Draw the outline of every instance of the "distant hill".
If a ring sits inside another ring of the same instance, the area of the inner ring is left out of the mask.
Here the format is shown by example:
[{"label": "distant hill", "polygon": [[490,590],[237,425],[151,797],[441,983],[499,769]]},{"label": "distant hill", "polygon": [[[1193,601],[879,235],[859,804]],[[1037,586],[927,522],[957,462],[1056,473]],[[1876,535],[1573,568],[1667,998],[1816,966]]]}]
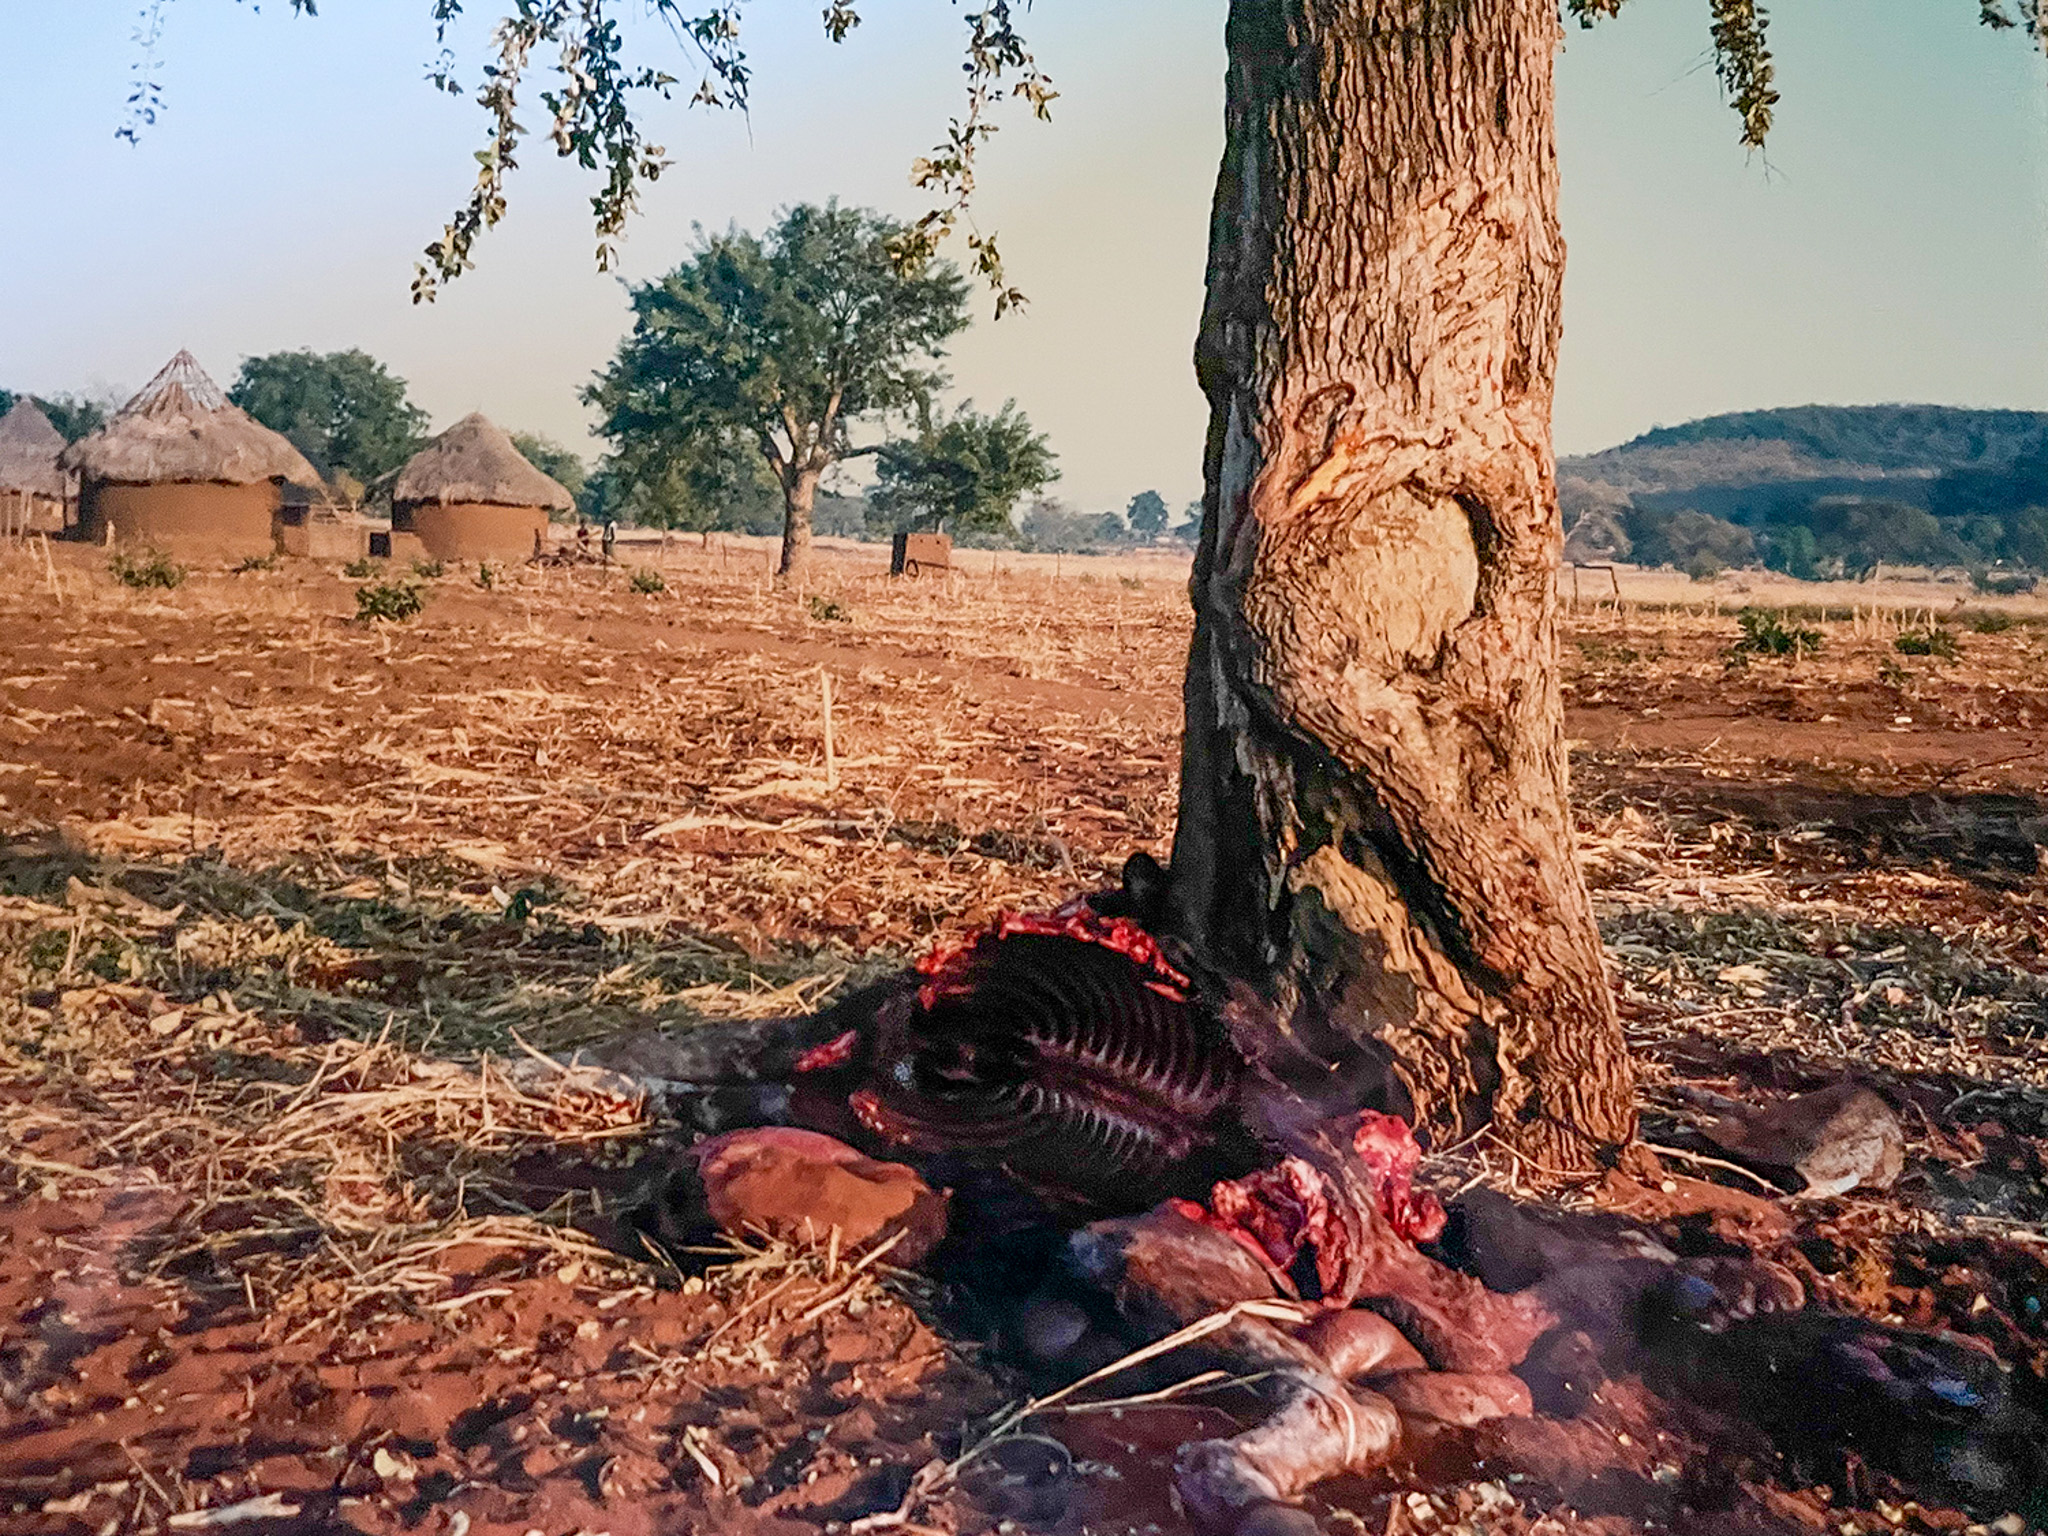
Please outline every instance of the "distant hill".
[{"label": "distant hill", "polygon": [[1808,406],[1720,415],[1648,432],[1613,449],[1559,461],[1559,489],[1575,557],[1611,555],[1704,569],[1761,561],[1797,575],[1860,574],[1878,563],[2048,568],[2048,412],[1914,405]]},{"label": "distant hill", "polygon": [[1628,454],[1637,450],[1703,444],[1782,444],[1815,460],[1865,465],[1888,471],[1923,471],[2004,465],[2048,441],[2048,412],[1961,408],[1930,405],[1808,406],[1716,415],[1673,427],[1658,427],[1599,457]]}]

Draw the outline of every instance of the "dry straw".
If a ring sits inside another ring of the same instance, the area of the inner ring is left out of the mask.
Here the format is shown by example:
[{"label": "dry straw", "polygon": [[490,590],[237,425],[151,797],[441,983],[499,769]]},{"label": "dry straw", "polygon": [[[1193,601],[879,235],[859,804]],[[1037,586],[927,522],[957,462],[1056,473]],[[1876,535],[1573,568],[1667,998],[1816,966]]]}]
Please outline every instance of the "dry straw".
[{"label": "dry straw", "polygon": [[389,485],[393,505],[452,504],[536,507],[567,512],[575,509],[572,495],[559,483],[532,465],[516,448],[507,433],[479,413],[471,413],[437,437],[402,467]]},{"label": "dry straw", "polygon": [[66,446],[65,440],[33,401],[25,397],[18,400],[0,422],[0,493],[15,492],[60,499],[67,491],[67,479],[58,462]]},{"label": "dry straw", "polygon": [[89,480],[141,484],[178,482],[244,484],[275,480],[313,488],[323,484],[317,471],[285,437],[262,425],[231,403],[188,352],[180,351],[103,429],[66,448],[59,463]]}]

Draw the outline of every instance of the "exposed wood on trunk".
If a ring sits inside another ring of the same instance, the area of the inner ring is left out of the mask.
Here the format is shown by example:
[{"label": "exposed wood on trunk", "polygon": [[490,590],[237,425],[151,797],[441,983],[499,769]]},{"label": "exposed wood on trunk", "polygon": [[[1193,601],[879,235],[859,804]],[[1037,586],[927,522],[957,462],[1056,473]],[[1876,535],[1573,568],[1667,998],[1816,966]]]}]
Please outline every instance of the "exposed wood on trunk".
[{"label": "exposed wood on trunk", "polygon": [[1558,528],[1549,433],[1564,252],[1557,226],[1552,71],[1558,21],[1549,0],[1473,5],[1394,0],[1235,0],[1229,17],[1226,146],[1213,215],[1208,301],[1196,361],[1211,407],[1204,530],[1192,584],[1197,620],[1186,683],[1187,734],[1173,875],[1176,922],[1215,964],[1258,985],[1301,1040],[1323,1049],[1371,1036],[1389,1048],[1419,1120],[1440,1142],[1486,1125],[1545,1170],[1587,1169],[1633,1135],[1632,1077],[1571,835],[1556,664]]}]

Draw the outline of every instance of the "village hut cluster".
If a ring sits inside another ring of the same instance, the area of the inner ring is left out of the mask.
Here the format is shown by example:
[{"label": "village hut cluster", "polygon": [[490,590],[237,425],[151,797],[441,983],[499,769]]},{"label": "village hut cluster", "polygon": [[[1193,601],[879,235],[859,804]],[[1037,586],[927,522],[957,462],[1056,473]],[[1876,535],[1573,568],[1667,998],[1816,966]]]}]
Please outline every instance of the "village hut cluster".
[{"label": "village hut cluster", "polygon": [[368,555],[516,562],[544,553],[551,513],[573,511],[571,493],[524,459],[505,432],[480,414],[469,415],[428,444],[384,484],[391,503],[390,531],[385,533],[331,491],[314,465],[286,438],[235,406],[188,352],[181,351],[100,430],[70,445],[31,400],[21,399],[0,423],[0,533],[65,535],[96,543],[154,549],[189,560],[237,560],[281,555],[346,562]]}]

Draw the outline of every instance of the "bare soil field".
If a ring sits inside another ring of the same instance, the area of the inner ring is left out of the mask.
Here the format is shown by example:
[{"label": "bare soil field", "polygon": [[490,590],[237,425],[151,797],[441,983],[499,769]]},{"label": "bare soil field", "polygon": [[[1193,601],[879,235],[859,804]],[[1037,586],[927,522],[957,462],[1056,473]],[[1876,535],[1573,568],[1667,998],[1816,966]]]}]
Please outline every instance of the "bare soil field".
[{"label": "bare soil field", "polygon": [[[583,566],[421,577],[426,608],[409,623],[358,622],[356,581],[310,566],[195,572],[175,591],[125,588],[93,549],[0,549],[0,1530],[54,1536],[166,1531],[423,1533],[432,1536],[1179,1530],[1165,1475],[1175,1447],[1230,1423],[1231,1395],[1065,1404],[1021,1422],[1069,1447],[1075,1472],[1051,1492],[989,1475],[980,1437],[1031,1389],[955,1326],[935,1281],[833,1252],[766,1245],[690,1257],[648,1242],[634,1213],[675,1151],[638,1105],[533,1060],[630,1029],[800,1011],[992,917],[1104,885],[1132,849],[1169,852],[1186,613],[1184,561],[967,555],[951,576],[891,582],[881,550],[831,546],[808,591],[774,594],[757,542],[623,546],[661,585]],[[2038,1386],[2048,1371],[2048,879],[2048,622],[2032,608],[1818,594],[1790,655],[1735,651],[1742,594],[1721,588],[1593,599],[1586,584],[1563,641],[1579,826],[1643,1080],[1645,1127],[1672,1177],[1600,1195],[1688,1237],[1738,1242],[1789,1267],[1830,1307],[1981,1337]],[[1581,1412],[1443,1434],[1379,1476],[1326,1486],[1312,1505],[1332,1532],[1991,1530],[1855,1467],[1800,1467],[1621,1389]],[[1907,1171],[1891,1191],[1785,1203],[1699,1154],[1706,1096],[1765,1102],[1852,1073],[1880,1091],[1907,1126]],[[1521,1170],[1479,1145],[1432,1160],[1432,1179],[1515,1188]],[[1901,652],[1933,614],[1955,655]]]}]

